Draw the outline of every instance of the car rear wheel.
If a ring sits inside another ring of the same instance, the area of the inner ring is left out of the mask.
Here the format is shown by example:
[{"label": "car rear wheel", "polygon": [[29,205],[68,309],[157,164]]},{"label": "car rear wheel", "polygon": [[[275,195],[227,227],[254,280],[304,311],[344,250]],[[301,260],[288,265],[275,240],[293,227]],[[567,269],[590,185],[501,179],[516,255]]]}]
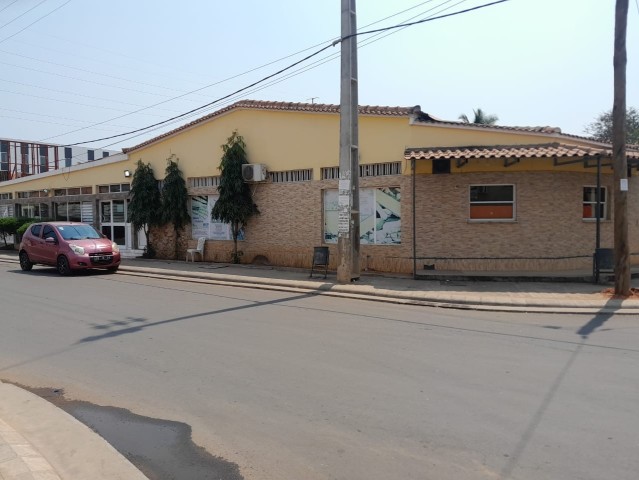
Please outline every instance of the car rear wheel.
[{"label": "car rear wheel", "polygon": [[72,272],[68,259],[64,255],[60,255],[57,260],[57,270],[59,274],[63,276],[67,276],[71,274]]},{"label": "car rear wheel", "polygon": [[20,252],[19,257],[20,266],[23,271],[29,271],[33,268],[33,264],[30,260],[28,255],[25,251],[21,251],[23,252]]}]

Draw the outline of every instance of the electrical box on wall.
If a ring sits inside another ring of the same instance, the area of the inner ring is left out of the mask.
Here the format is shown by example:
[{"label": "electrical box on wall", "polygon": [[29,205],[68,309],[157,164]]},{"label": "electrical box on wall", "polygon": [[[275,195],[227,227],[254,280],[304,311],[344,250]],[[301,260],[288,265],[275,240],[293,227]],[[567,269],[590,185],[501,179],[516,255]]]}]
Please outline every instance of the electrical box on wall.
[{"label": "electrical box on wall", "polygon": [[249,182],[259,182],[267,180],[267,170],[265,164],[243,164],[242,167],[242,176],[244,181]]}]

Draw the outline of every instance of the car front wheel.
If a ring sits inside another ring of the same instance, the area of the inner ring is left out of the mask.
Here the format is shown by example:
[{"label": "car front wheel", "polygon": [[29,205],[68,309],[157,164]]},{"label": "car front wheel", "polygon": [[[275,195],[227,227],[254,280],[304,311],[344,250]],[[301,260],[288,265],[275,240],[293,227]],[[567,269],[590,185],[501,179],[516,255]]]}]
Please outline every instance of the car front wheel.
[{"label": "car front wheel", "polygon": [[63,276],[67,276],[71,274],[72,272],[68,259],[63,255],[62,255],[58,257],[57,262],[57,270],[59,274]]},{"label": "car front wheel", "polygon": [[21,251],[19,257],[20,266],[23,271],[29,271],[33,268],[33,264],[30,260],[28,255],[25,251]]}]

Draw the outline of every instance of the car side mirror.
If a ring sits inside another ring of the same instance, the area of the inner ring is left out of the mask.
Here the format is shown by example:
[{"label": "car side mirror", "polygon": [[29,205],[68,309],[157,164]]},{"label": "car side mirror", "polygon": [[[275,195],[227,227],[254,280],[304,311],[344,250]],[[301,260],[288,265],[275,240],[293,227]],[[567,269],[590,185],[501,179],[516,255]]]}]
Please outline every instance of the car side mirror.
[{"label": "car side mirror", "polygon": [[57,240],[55,238],[51,237],[47,237],[45,240],[46,243],[49,244],[56,244],[57,242]]}]

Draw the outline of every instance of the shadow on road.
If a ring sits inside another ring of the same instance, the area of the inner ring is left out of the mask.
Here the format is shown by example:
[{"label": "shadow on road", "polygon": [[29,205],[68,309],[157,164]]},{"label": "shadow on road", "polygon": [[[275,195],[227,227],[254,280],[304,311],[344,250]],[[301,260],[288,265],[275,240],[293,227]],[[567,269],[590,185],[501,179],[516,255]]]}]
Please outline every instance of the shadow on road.
[{"label": "shadow on road", "polygon": [[[151,327],[203,317],[219,314],[248,309],[259,308],[264,306],[277,304],[289,301],[309,298],[319,295],[315,292],[308,293],[267,301],[260,302],[217,310],[208,311],[154,322],[141,325],[137,325],[122,329],[109,331],[102,334],[83,338],[77,341],[75,345],[103,340],[106,339],[139,332]],[[145,320],[137,318],[135,322],[142,322]],[[95,326],[92,328],[99,328],[99,326]],[[106,328],[110,327],[107,324]]]},{"label": "shadow on road", "polygon": [[500,474],[500,479],[505,480],[509,479],[517,466],[525,450],[530,443],[548,408],[551,404],[570,369],[582,350],[591,334],[614,316],[614,310],[620,307],[617,301],[609,301],[601,310],[613,310],[610,312],[602,313],[598,313],[587,323],[578,329],[576,333],[581,336],[581,341],[572,353],[559,373],[543,398],[539,408],[534,412],[527,425],[521,437]]}]

